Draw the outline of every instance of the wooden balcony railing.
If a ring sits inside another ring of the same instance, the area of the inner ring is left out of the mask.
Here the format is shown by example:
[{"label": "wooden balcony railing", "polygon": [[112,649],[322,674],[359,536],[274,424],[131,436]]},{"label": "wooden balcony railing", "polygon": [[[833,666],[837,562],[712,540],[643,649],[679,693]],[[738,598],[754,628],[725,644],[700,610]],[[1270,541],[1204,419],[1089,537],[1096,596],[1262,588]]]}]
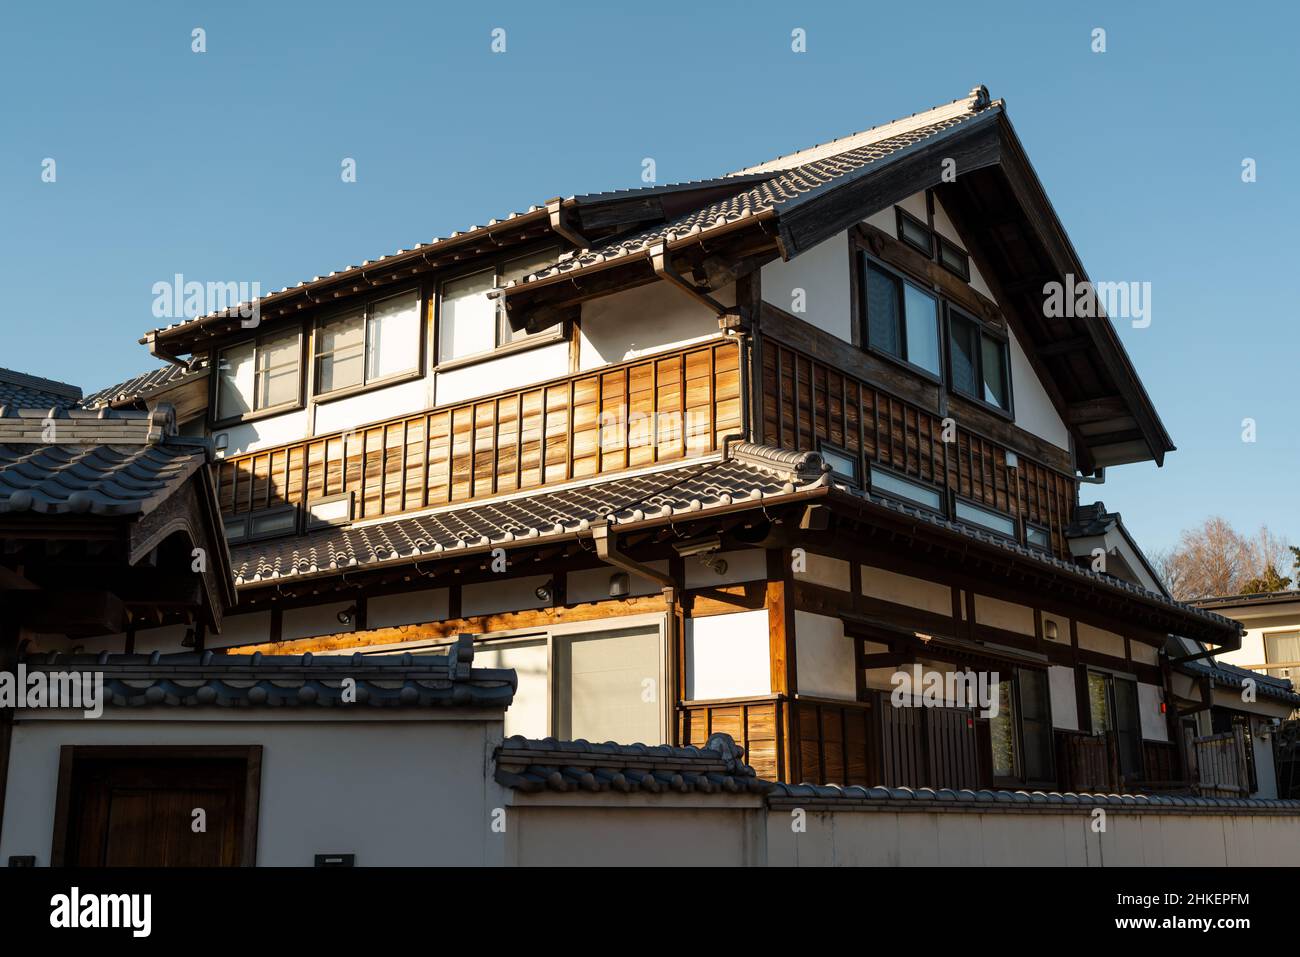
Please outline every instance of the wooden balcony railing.
[{"label": "wooden balcony railing", "polygon": [[1195,764],[1194,778],[1198,792],[1203,795],[1217,797],[1248,797],[1252,791],[1246,752],[1247,744],[1242,729],[1237,727],[1229,731],[1193,739],[1193,757]]},{"label": "wooden balcony railing", "polygon": [[[918,479],[1049,530],[1052,551],[1062,558],[1069,555],[1064,529],[1071,519],[1076,493],[1073,477],[1039,463],[1025,455],[957,426],[954,441],[944,442],[942,419],[769,337],[762,340],[762,441],[789,449],[816,449],[820,440],[905,475]],[[1016,452],[1020,464],[1013,469],[1006,464],[1006,452]]]},{"label": "wooden balcony railing", "polygon": [[738,347],[733,341],[716,341],[687,349],[620,364],[520,389],[226,459],[219,465],[219,493],[224,513],[234,515],[279,505],[300,504],[353,492],[355,519],[373,518],[680,459],[717,450],[725,436],[739,432],[742,423]]},{"label": "wooden balcony railing", "polygon": [[978,788],[982,786],[975,712],[971,709],[960,708],[892,707],[887,693],[874,692],[880,735],[880,783],[887,787]]}]

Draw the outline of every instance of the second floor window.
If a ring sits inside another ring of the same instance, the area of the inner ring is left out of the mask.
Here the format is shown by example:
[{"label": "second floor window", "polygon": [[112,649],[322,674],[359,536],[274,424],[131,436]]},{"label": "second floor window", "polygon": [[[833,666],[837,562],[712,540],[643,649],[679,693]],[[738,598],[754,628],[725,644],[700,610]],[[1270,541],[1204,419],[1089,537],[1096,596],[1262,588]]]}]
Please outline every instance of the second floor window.
[{"label": "second floor window", "polygon": [[299,367],[301,351],[300,331],[296,328],[287,332],[262,337],[222,350],[219,356],[218,369],[217,414],[219,419],[229,419],[255,412],[295,404],[299,401]]},{"label": "second floor window", "polygon": [[442,285],[440,302],[438,362],[443,363],[483,354],[531,338],[526,332],[512,330],[499,303],[486,295],[490,290],[514,279],[519,279],[553,262],[559,250],[551,248],[503,262],[494,267],[446,281]]},{"label": "second floor window", "polygon": [[940,373],[940,352],[938,300],[930,293],[893,272],[869,262],[866,271],[866,295],[867,337],[869,346],[918,368],[937,378]]},{"label": "second floor window", "polygon": [[948,314],[949,355],[951,386],[954,391],[994,406],[1004,411],[1010,411],[1010,394],[1007,370],[1008,343],[995,335],[979,321],[949,305]]},{"label": "second floor window", "polygon": [[315,393],[321,395],[343,389],[360,387],[418,370],[420,366],[420,302],[418,290],[380,300],[320,322],[315,336]]}]

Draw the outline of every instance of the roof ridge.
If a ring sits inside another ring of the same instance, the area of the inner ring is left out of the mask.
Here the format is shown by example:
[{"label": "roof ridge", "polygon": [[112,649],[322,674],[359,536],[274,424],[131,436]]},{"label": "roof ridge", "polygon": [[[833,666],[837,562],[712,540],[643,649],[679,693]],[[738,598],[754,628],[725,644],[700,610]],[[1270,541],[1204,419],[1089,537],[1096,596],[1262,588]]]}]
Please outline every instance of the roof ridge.
[{"label": "roof ridge", "polygon": [[966,113],[976,113],[991,107],[1002,107],[1003,100],[991,101],[987,87],[978,84],[964,97],[860,131],[777,157],[769,161],[740,169],[727,175],[733,177],[766,172],[776,173],[827,158],[921,128]]}]

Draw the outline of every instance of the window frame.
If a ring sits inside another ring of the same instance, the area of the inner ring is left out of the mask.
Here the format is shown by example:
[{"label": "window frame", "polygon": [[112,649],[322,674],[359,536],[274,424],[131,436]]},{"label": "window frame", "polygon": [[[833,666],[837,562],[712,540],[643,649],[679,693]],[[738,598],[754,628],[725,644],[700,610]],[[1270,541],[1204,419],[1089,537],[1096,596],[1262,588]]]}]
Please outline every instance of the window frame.
[{"label": "window frame", "polygon": [[[945,329],[943,310],[945,300],[943,296],[907,274],[876,257],[864,249],[860,249],[859,265],[859,333],[862,348],[873,356],[903,368],[931,383],[944,387],[945,359],[946,355],[944,339]],[[873,267],[889,276],[896,282],[899,305],[899,339],[905,357],[909,353],[908,345],[905,286],[909,284],[934,300],[936,305],[935,323],[939,364],[939,372],[932,372],[904,357],[900,357],[872,343],[871,338],[869,301],[870,271]]]},{"label": "window frame", "polygon": [[[935,232],[936,246],[934,257],[936,263],[946,270],[969,284],[971,280],[970,261],[969,253],[963,249],[955,242]],[[945,247],[954,252],[959,256],[964,267],[960,270],[956,269],[944,261],[943,254]]]},{"label": "window frame", "polygon": [[248,422],[305,408],[307,391],[307,378],[304,374],[304,359],[308,344],[303,323],[297,325],[298,351],[298,381],[295,399],[259,409],[255,407],[246,412],[223,416],[220,405],[222,374],[221,365],[223,354],[230,350],[253,342],[253,361],[254,379],[252,400],[256,403],[257,387],[257,363],[263,341],[273,338],[288,338],[290,329],[286,328],[263,331],[250,338],[234,339],[223,344],[213,347],[210,362],[212,369],[209,400],[212,417],[210,424],[212,428],[216,428]]},{"label": "window frame", "polygon": [[[943,360],[946,390],[951,395],[975,404],[985,410],[1006,420],[1014,422],[1014,394],[1011,365],[1010,338],[1006,331],[983,321],[949,299],[941,297],[944,305],[943,338]],[[981,395],[972,395],[957,387],[953,373],[952,332],[954,321],[967,323],[973,326],[979,346],[975,356],[975,377],[980,386]],[[982,392],[984,382],[983,369],[983,340],[985,336],[999,343],[1003,351],[1003,385],[1007,398],[1007,408],[1002,407],[985,399]]]},{"label": "window frame", "polygon": [[[907,211],[900,205],[895,205],[896,215],[896,232],[899,240],[924,255],[929,259],[933,260],[937,254],[936,243],[937,233],[931,228],[929,224]],[[928,247],[924,247],[909,238],[904,228],[905,223],[918,228],[928,236],[929,242]]]},{"label": "window frame", "polygon": [[[424,377],[426,370],[428,323],[428,297],[426,287],[422,282],[385,292],[379,295],[324,311],[310,319],[311,329],[311,342],[307,360],[310,364],[310,393],[313,404],[322,404]],[[413,292],[417,295],[417,360],[414,368],[374,379],[367,379],[369,359],[370,330],[374,306],[381,302],[407,295]],[[322,392],[318,392],[317,369],[318,355],[316,349],[319,339],[321,326],[359,310],[362,318],[362,382]]]},{"label": "window frame", "polygon": [[[1022,523],[1018,516],[1005,512],[979,501],[953,491],[950,495],[951,501],[950,516],[954,523],[975,526],[978,530],[1005,540],[1020,543],[1024,538]],[[1014,530],[1009,534],[960,516],[957,510],[959,503],[970,508],[1002,517],[1010,520]]]},{"label": "window frame", "polygon": [[[869,494],[873,493],[908,506],[917,508],[942,518],[948,519],[944,490],[938,487],[899,473],[887,467],[881,466],[874,462],[869,462],[865,474],[864,490]],[[938,498],[939,504],[937,508],[904,496],[890,490],[877,488],[874,478],[878,472],[902,482],[935,492]]]},{"label": "window frame", "polygon": [[449,371],[567,339],[570,335],[570,324],[568,320],[557,323],[551,328],[527,335],[522,339],[504,344],[500,342],[503,324],[508,322],[504,314],[504,306],[499,297],[495,302],[493,333],[495,345],[492,349],[444,360],[441,355],[444,291],[446,284],[489,270],[493,270],[493,288],[499,288],[504,267],[510,263],[553,249],[556,258],[563,254],[565,246],[549,241],[532,249],[501,254],[485,263],[481,261],[472,266],[440,276],[435,284],[434,295],[435,303],[432,356],[432,366],[437,371]]},{"label": "window frame", "polygon": [[[859,488],[863,486],[863,463],[861,454],[856,455],[840,446],[819,438],[817,442],[817,450],[825,463],[832,466],[832,474],[847,483]],[[849,476],[835,469],[833,463],[826,459],[825,452],[829,452],[835,456],[843,458],[854,462],[854,474]]]}]

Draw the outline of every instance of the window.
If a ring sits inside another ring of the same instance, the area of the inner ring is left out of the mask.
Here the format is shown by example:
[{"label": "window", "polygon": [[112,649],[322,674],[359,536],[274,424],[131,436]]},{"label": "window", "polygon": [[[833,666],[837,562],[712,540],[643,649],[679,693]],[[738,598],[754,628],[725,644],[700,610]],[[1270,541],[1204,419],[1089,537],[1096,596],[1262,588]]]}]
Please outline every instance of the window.
[{"label": "window", "polygon": [[996,717],[991,718],[989,727],[992,750],[992,770],[994,778],[1016,778],[1019,770],[1017,756],[1015,701],[1012,682],[1003,677],[997,684],[998,712]]},{"label": "window", "polygon": [[1047,672],[1038,668],[1017,669],[1022,735],[1024,746],[1024,773],[1026,780],[1031,782],[1048,781],[1054,779],[1053,746],[1053,736]]},{"label": "window", "polygon": [[305,504],[305,530],[309,531],[323,527],[347,524],[353,520],[353,492],[349,491],[314,500]]},{"label": "window", "polygon": [[896,207],[898,223],[898,230],[899,238],[916,248],[928,258],[934,258],[934,235],[927,225],[917,218],[908,213],[900,207]]},{"label": "window", "polygon": [[917,367],[935,377],[940,375],[940,349],[938,333],[938,300],[920,287],[869,261],[866,270],[866,294],[867,340],[870,347]]},{"label": "window", "polygon": [[321,321],[317,326],[315,342],[315,394],[323,395],[344,389],[361,387],[420,370],[420,295],[418,290],[411,290]]},{"label": "window", "polygon": [[217,399],[217,418],[222,421],[255,412],[295,404],[300,400],[300,382],[301,332],[296,328],[290,331],[262,337],[222,350],[218,362]]},{"label": "window", "polygon": [[225,538],[232,544],[280,536],[296,532],[298,525],[298,509],[296,505],[285,505],[265,508],[234,516],[224,518]]},{"label": "window", "polygon": [[825,463],[831,466],[832,472],[836,477],[848,483],[856,485],[860,480],[859,474],[860,460],[857,456],[824,442],[819,442],[819,453]]},{"label": "window", "polygon": [[1087,675],[1090,718],[1094,734],[1114,732],[1121,775],[1127,777],[1139,775],[1142,767],[1140,719],[1136,681],[1107,674],[1089,671]]},{"label": "window", "polygon": [[1031,546],[1045,550],[1050,550],[1051,546],[1051,540],[1050,533],[1046,528],[1030,525],[1026,525],[1025,530],[1026,543]]},{"label": "window", "polygon": [[[1283,664],[1300,662],[1300,631],[1266,633],[1264,639],[1265,661],[1270,664],[1277,663]],[[1267,675],[1278,678],[1291,678],[1293,669],[1289,667],[1267,668]]]},{"label": "window", "polygon": [[870,470],[871,491],[896,498],[900,498],[938,512],[942,511],[942,496],[938,490],[910,480],[902,478],[873,465]]},{"label": "window", "polygon": [[952,242],[940,236],[936,236],[938,248],[937,258],[940,265],[969,283],[970,277],[969,256]]},{"label": "window", "polygon": [[550,248],[504,262],[494,267],[443,282],[440,297],[438,361],[442,363],[491,352],[497,348],[534,338],[545,337],[546,333],[531,334],[512,329],[499,302],[488,297],[488,292],[512,280],[521,278],[554,261],[558,254],[558,248]]},{"label": "window", "polygon": [[572,636],[557,636],[554,643],[556,735],[562,739],[657,744],[662,741],[661,712],[658,695],[646,693],[646,689],[660,687],[661,642],[658,628],[627,628]]},{"label": "window", "polygon": [[1007,342],[989,332],[983,324],[949,304],[948,309],[948,325],[950,385],[954,391],[1006,411],[1011,411],[1008,371]]},{"label": "window", "polygon": [[1016,538],[1016,524],[1014,519],[1004,514],[969,503],[961,499],[956,499],[954,514],[957,520],[989,530],[1010,538]]}]

